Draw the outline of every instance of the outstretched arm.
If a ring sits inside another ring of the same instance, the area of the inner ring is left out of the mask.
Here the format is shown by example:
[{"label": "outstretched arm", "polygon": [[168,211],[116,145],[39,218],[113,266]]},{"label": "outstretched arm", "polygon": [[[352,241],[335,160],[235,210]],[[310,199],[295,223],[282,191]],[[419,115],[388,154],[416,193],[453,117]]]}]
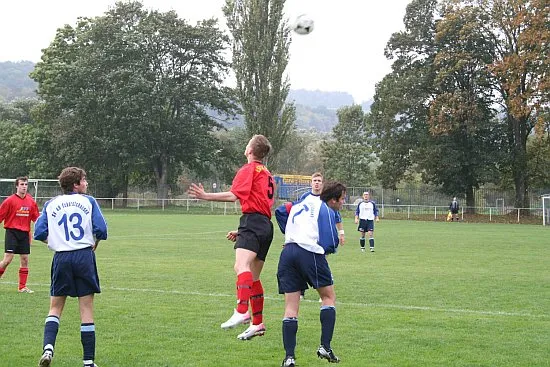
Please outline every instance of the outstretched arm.
[{"label": "outstretched arm", "polygon": [[202,184],[196,184],[192,183],[188,190],[188,195],[193,198],[210,201],[231,202],[235,202],[238,198],[233,193],[229,191],[225,192],[213,193],[209,193],[205,192]]}]

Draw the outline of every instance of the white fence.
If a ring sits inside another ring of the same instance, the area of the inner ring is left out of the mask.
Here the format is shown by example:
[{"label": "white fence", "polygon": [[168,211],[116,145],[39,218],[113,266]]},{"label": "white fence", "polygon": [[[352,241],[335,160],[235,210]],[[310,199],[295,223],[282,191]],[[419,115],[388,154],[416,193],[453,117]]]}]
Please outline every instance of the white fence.
[{"label": "white fence", "polygon": [[[213,202],[194,199],[156,199],[134,198],[96,198],[104,212],[114,211],[121,212],[159,212],[181,214],[203,214],[236,215],[241,214],[240,202]],[[472,208],[464,207],[460,209],[459,217],[462,222],[488,222],[534,224],[542,224],[543,216],[543,208],[514,208],[500,206],[496,207]],[[384,219],[436,221],[445,221],[448,213],[448,206],[426,205],[396,205],[378,204],[379,216]],[[345,204],[341,212],[344,218],[354,218],[356,204]],[[38,197],[36,199],[40,207],[51,197]],[[282,200],[275,205],[283,204]],[[2,196],[0,201],[4,201]]]}]

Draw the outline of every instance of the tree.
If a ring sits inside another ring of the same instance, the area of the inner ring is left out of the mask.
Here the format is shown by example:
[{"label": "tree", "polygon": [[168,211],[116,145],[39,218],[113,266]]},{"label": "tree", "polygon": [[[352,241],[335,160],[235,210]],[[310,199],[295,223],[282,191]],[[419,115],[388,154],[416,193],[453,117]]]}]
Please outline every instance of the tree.
[{"label": "tree", "polygon": [[[228,26],[233,36],[233,68],[236,77],[238,99],[243,109],[248,135],[262,134],[269,139],[273,147],[272,162],[276,162],[276,156],[284,147],[287,138],[294,128],[295,116],[295,108],[293,104],[285,104],[290,86],[288,78],[282,78],[288,62],[290,38],[288,23],[283,17],[283,8],[286,0],[226,0],[224,11]],[[278,168],[272,165],[272,169]]]},{"label": "tree", "polygon": [[323,141],[322,146],[322,157],[325,176],[333,180],[339,180],[346,183],[349,186],[366,186],[374,183],[374,178],[372,170],[370,166],[374,160],[370,146],[370,129],[367,125],[367,119],[360,105],[354,105],[352,106],[344,107],[338,110],[338,124],[334,127],[331,138]]},{"label": "tree", "polygon": [[429,111],[428,117],[429,139],[419,158],[419,165],[424,168],[423,178],[425,182],[434,183],[442,188],[442,191],[450,195],[465,194],[466,206],[471,208],[475,206],[474,189],[485,183],[497,181],[497,172],[503,136],[502,124],[495,117],[495,112],[492,106],[493,99],[489,89],[491,78],[486,66],[491,63],[495,45],[481,36],[478,30],[487,20],[470,7],[458,8],[443,6],[441,13],[442,19],[436,24],[435,45],[437,50],[433,63],[435,75],[433,86],[435,91],[433,99],[428,101]]},{"label": "tree", "polygon": [[46,128],[36,121],[34,112],[40,105],[39,101],[35,99],[16,100],[8,104],[0,103],[0,177],[8,178],[26,175],[35,178],[48,178],[57,176],[55,164],[56,158],[51,156],[50,136]]},{"label": "tree", "polygon": [[515,186],[515,207],[524,208],[529,206],[527,194],[529,182],[527,147],[528,136],[532,133],[538,117],[550,102],[550,61],[548,56],[550,44],[550,29],[548,22],[550,7],[547,0],[470,0],[457,2],[475,7],[475,11],[486,16],[487,22],[478,30],[485,38],[495,43],[494,59],[490,67],[495,79],[492,91],[500,97],[499,102],[503,105],[507,126],[507,145],[510,156],[509,162]]},{"label": "tree", "polygon": [[54,40],[46,50],[32,75],[39,84],[38,92],[45,100],[44,118],[50,123],[58,155],[73,164],[82,164],[89,171],[112,181],[112,191],[106,194],[113,195],[126,189],[130,178],[138,172],[154,176],[159,198],[167,198],[167,182],[175,179],[181,166],[197,170],[208,169],[219,144],[210,131],[220,128],[220,124],[208,115],[207,108],[223,114],[231,114],[234,109],[231,91],[222,85],[229,69],[224,53],[229,44],[228,38],[219,30],[215,20],[205,20],[192,27],[173,12],[146,11],[140,2],[119,2],[102,16],[94,18],[80,18],[76,27],[66,26],[58,31]]},{"label": "tree", "polygon": [[428,144],[430,134],[427,121],[429,112],[428,102],[432,100],[435,93],[434,81],[435,73],[433,66],[436,53],[435,36],[436,13],[437,0],[415,0],[409,4],[404,18],[405,30],[392,35],[385,50],[386,57],[394,60],[391,73],[385,76],[377,86],[369,118],[375,136],[373,147],[381,162],[377,170],[377,176],[384,188],[395,188],[400,181],[414,176],[418,166],[418,158],[423,156],[421,147]]},{"label": "tree", "polygon": [[544,113],[539,116],[535,125],[535,134],[528,139],[528,164],[530,183],[530,187],[550,189],[550,113]]}]

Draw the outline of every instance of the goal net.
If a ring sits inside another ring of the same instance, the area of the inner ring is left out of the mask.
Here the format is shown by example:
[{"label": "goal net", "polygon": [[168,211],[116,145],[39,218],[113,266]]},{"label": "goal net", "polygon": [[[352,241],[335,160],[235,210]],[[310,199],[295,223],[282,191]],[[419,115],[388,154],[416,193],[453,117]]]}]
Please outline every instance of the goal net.
[{"label": "goal net", "polygon": [[[62,193],[57,179],[39,179],[29,178],[28,192],[37,202],[40,205],[51,198]],[[16,192],[15,182],[16,178],[0,178],[0,202]]]},{"label": "goal net", "polygon": [[546,195],[541,196],[542,202],[542,208],[543,226],[550,226],[550,194]]}]

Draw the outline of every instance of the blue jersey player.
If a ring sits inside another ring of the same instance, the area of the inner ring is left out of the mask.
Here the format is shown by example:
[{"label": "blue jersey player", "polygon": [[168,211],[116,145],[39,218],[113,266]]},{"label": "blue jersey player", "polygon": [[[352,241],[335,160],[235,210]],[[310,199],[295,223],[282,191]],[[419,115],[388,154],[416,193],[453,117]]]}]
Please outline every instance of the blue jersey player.
[{"label": "blue jersey player", "polygon": [[[288,216],[282,215],[277,216],[278,224],[285,227],[285,245],[281,253],[277,273],[279,293],[285,295],[285,309],[283,323],[283,340],[286,356],[282,363],[284,367],[295,366],[295,356],[296,338],[298,327],[298,314],[300,298],[300,292],[310,286],[317,290],[322,300],[320,315],[321,325],[321,344],[317,351],[318,357],[326,359],[330,362],[336,363],[341,360],[332,352],[331,344],[336,318],[335,303],[336,299],[331,271],[325,255],[336,252],[339,242],[338,234],[336,226],[336,211],[341,209],[345,199],[346,188],[343,184],[335,182],[325,184],[319,197],[311,195],[292,205]],[[278,208],[276,212],[286,212],[289,203]]]},{"label": "blue jersey player", "polygon": [[79,298],[79,305],[81,321],[81,341],[83,348],[83,367],[97,367],[94,363],[95,355],[95,327],[93,315],[93,301],[95,293],[100,293],[100,287],[96,264],[95,251],[100,240],[107,240],[107,224],[96,201],[92,196],[86,195],[88,185],[85,171],[77,167],[68,167],[63,170],[59,177],[59,183],[64,193],[46,202],[42,212],[35,225],[34,239],[46,242],[51,250],[55,251],[51,269],[50,307],[44,328],[43,354],[39,362],[39,367],[46,367],[50,366],[54,353],[54,348],[61,316],[67,296]]}]

